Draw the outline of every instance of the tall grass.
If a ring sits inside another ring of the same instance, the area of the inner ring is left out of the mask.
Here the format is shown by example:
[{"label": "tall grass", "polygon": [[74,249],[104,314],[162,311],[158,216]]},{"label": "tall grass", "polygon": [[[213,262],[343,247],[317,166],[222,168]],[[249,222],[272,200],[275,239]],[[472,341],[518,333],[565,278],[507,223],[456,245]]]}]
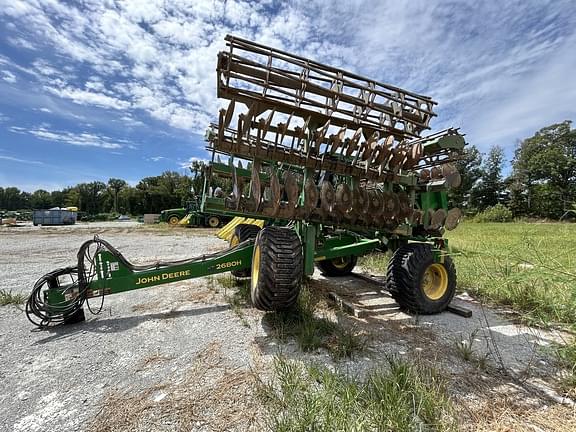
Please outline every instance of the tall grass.
[{"label": "tall grass", "polygon": [[492,303],[508,306],[519,312],[519,317],[527,323],[540,325],[559,324],[576,327],[576,226],[565,224],[531,224],[525,223],[503,224],[492,223],[482,224],[468,224],[464,223],[456,230],[447,234],[457,267],[459,288]]},{"label": "tall grass", "polygon": [[364,380],[355,379],[345,374],[332,371],[324,366],[306,365],[277,356],[274,366],[274,379],[271,384],[260,384],[260,396],[269,409],[268,424],[269,429],[277,432],[290,431],[365,431],[456,430],[453,408],[447,394],[444,381],[433,368],[416,363],[408,363],[391,357],[387,363],[370,371]]}]

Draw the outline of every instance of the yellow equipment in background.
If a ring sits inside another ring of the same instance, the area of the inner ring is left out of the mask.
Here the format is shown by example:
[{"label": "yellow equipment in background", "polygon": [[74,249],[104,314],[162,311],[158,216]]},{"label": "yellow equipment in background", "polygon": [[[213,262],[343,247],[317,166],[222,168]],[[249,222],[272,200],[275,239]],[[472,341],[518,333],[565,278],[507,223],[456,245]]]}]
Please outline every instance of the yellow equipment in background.
[{"label": "yellow equipment in background", "polygon": [[216,234],[218,238],[229,241],[233,234],[234,234],[234,230],[237,225],[244,224],[249,224],[259,226],[261,229],[264,225],[264,220],[249,218],[239,217],[235,217],[227,224]]}]

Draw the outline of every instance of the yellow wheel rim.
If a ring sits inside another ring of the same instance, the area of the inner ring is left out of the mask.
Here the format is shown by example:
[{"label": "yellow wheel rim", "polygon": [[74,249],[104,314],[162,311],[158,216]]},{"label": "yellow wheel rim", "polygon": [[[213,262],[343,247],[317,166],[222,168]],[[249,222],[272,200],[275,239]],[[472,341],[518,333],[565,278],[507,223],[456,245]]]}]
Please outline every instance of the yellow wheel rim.
[{"label": "yellow wheel rim", "polygon": [[421,286],[425,295],[431,300],[437,300],[443,297],[448,288],[448,274],[443,264],[435,263],[429,266],[424,273]]},{"label": "yellow wheel rim", "polygon": [[216,217],[211,217],[208,219],[208,223],[210,227],[214,228],[218,227],[219,223],[219,219]]},{"label": "yellow wheel rim", "polygon": [[347,257],[340,257],[332,259],[332,264],[335,268],[340,269],[344,269],[349,263],[349,258]]},{"label": "yellow wheel rim", "polygon": [[176,216],[173,216],[169,218],[168,222],[170,225],[174,225],[178,224],[179,220],[180,219]]},{"label": "yellow wheel rim", "polygon": [[254,249],[252,261],[251,276],[251,282],[252,290],[255,290],[258,283],[260,266],[260,257],[261,255],[260,248],[257,244]]},{"label": "yellow wheel rim", "polygon": [[230,240],[230,247],[234,247],[238,245],[240,242],[240,240],[238,236],[237,235],[233,235]]}]

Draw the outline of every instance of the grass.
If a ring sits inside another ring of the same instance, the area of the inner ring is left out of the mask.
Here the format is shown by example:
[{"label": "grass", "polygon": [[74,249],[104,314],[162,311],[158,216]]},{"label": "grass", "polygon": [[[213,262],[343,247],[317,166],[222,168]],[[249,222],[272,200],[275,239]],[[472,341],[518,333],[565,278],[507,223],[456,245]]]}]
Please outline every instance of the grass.
[{"label": "grass", "polygon": [[243,326],[250,327],[250,326],[244,314],[244,308],[250,305],[250,279],[240,279],[236,278],[230,274],[222,274],[215,277],[218,284],[224,289],[226,301],[230,304],[232,310],[239,318]]},{"label": "grass", "polygon": [[0,305],[3,306],[12,304],[13,305],[18,305],[22,304],[27,300],[27,296],[21,293],[15,293],[10,290],[0,289]]},{"label": "grass", "polygon": [[478,224],[464,223],[456,230],[447,234],[454,256],[458,273],[458,285],[460,290],[464,290],[490,303],[508,306],[520,313],[519,318],[528,324],[546,326],[553,324],[576,327],[576,228],[569,224],[490,223]]},{"label": "grass", "polygon": [[447,393],[444,381],[432,367],[417,363],[408,363],[391,357],[386,364],[372,369],[363,380],[354,379],[345,374],[333,371],[323,366],[307,365],[277,356],[274,365],[274,376],[271,384],[260,383],[260,398],[268,408],[269,414],[267,421],[268,429],[276,432],[293,431],[360,431],[391,430],[398,431],[421,430],[456,430],[454,411]]},{"label": "grass", "polygon": [[301,290],[296,307],[289,310],[266,314],[264,318],[265,322],[272,330],[274,336],[283,341],[293,337],[302,351],[309,352],[323,348],[328,350],[334,359],[351,358],[355,353],[363,350],[365,346],[365,341],[358,333],[355,328],[340,322],[333,321],[326,316],[321,316],[319,309],[319,297],[313,295],[307,285],[304,285]]},{"label": "grass", "polygon": [[[517,222],[513,223],[463,223],[456,230],[446,233],[457,269],[459,291],[465,291],[489,304],[505,306],[516,312],[519,320],[527,324],[545,327],[554,326],[576,330],[576,228],[575,224]],[[568,387],[576,390],[576,343],[572,342],[557,351],[567,371],[572,371],[565,381]],[[361,263],[371,273],[386,274],[389,255],[380,254],[362,258]],[[456,346],[461,356],[468,357],[474,362],[484,360],[475,358],[467,342]]]},{"label": "grass", "polygon": [[562,386],[565,393],[572,398],[576,398],[576,343],[572,343],[570,344],[562,345],[556,347],[555,353],[566,372],[562,380]]}]

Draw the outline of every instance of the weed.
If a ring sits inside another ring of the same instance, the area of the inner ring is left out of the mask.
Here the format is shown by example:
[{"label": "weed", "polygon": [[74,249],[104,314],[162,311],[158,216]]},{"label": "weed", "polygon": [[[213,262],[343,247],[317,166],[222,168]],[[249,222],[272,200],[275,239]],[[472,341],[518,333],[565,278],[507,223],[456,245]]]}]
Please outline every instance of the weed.
[{"label": "weed", "polygon": [[266,314],[264,318],[276,337],[283,341],[293,337],[301,350],[308,352],[323,348],[327,349],[336,360],[345,357],[352,357],[354,353],[363,349],[365,344],[355,330],[347,328],[341,323],[337,323],[324,316],[319,316],[318,307],[319,298],[312,295],[310,290],[306,284],[300,292],[297,305],[289,310]]},{"label": "weed", "polygon": [[259,385],[259,395],[264,404],[270,409],[267,421],[270,431],[305,431],[309,430],[328,431],[419,430],[455,430],[454,412],[446,391],[445,383],[433,368],[416,363],[412,364],[391,357],[387,363],[370,371],[364,380],[358,380],[341,373],[332,371],[323,366],[306,365],[277,356],[274,363],[274,378],[271,383]]},{"label": "weed", "polygon": [[27,300],[27,296],[21,293],[14,293],[13,291],[9,290],[0,289],[0,304],[2,306],[11,304],[14,305],[18,305],[23,304]]},{"label": "weed", "polygon": [[556,347],[555,352],[556,355],[560,361],[562,367],[566,370],[566,374],[562,377],[562,386],[565,392],[572,398],[576,397],[576,343],[574,342]]},{"label": "weed", "polygon": [[[238,279],[229,274],[227,275],[220,275],[216,276],[216,280],[219,285],[224,288],[225,296],[226,301],[230,304],[232,310],[239,318],[243,326],[248,327],[250,326],[244,315],[244,310],[250,303],[250,287],[248,279]],[[227,292],[232,290],[231,295]]]},{"label": "weed", "polygon": [[475,347],[476,343],[478,340],[477,338],[478,330],[474,330],[468,337],[459,339],[454,337],[453,344],[459,357],[465,361],[473,364],[484,371],[487,367],[488,354],[481,355]]}]

